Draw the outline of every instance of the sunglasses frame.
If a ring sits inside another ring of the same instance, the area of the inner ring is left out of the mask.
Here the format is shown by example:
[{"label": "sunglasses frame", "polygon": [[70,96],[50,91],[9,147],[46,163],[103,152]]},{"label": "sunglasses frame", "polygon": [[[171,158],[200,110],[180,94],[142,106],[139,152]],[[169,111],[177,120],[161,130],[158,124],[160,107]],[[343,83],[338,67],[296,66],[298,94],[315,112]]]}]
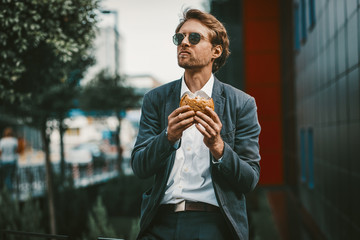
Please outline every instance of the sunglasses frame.
[{"label": "sunglasses frame", "polygon": [[[194,32],[192,32],[188,34],[189,43],[193,45],[195,45],[199,43],[203,37],[200,33]],[[177,46],[179,46],[186,37],[187,34],[181,33],[175,33],[177,34],[173,35],[173,43]],[[179,36],[182,36],[181,40],[178,39],[180,39]],[[195,36],[195,40],[194,38]]]}]

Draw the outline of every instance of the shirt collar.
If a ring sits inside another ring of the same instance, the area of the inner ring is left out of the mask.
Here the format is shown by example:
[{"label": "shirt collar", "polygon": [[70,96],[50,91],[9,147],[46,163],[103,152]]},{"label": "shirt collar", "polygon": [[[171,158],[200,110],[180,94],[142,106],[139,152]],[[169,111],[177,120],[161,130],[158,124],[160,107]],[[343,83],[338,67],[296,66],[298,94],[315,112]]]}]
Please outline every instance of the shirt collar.
[{"label": "shirt collar", "polygon": [[[198,92],[206,93],[205,94],[209,97],[213,96],[212,95],[212,93],[214,82],[214,76],[212,73],[209,79],[206,83],[201,89],[194,93],[196,96]],[[181,90],[180,97],[182,97],[184,93],[188,92],[191,93],[191,92],[188,88],[186,84],[184,78],[184,74],[182,77]]]}]

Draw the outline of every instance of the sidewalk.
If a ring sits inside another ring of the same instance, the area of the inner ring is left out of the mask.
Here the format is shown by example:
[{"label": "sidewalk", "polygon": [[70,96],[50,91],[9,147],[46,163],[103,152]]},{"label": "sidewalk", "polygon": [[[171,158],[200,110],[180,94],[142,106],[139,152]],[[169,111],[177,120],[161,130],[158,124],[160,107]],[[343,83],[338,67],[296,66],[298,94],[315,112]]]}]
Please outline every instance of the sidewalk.
[{"label": "sidewalk", "polygon": [[267,197],[267,190],[260,187],[257,187],[254,191],[246,195],[247,201],[248,214],[249,222],[250,234],[250,240],[281,240],[279,232],[276,226],[275,220]]},{"label": "sidewalk", "polygon": [[300,240],[325,239],[325,238],[316,226],[316,225],[306,211],[303,209],[298,201],[292,193],[284,187],[258,187],[255,191],[247,195],[248,212],[250,229],[250,240]]}]

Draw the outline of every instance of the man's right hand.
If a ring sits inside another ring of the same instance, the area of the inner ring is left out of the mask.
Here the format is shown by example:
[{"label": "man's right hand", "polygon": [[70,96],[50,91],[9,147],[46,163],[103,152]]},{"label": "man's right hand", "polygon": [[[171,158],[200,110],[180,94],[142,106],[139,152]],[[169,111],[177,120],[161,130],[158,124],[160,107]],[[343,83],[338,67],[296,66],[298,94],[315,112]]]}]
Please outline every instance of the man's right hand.
[{"label": "man's right hand", "polygon": [[190,127],[190,126],[194,124],[194,119],[195,113],[190,107],[186,105],[187,106],[180,107],[174,110],[168,117],[167,137],[169,141],[173,144],[182,137],[182,135],[183,131]]}]

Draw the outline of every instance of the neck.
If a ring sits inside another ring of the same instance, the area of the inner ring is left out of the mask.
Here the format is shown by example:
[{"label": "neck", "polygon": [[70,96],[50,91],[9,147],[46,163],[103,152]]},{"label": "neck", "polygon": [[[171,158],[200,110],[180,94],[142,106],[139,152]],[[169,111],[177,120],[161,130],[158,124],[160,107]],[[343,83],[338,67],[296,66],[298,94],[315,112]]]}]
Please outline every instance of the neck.
[{"label": "neck", "polygon": [[189,90],[193,93],[194,93],[202,88],[207,82],[210,79],[211,75],[211,71],[198,71],[194,69],[186,69],[184,74],[185,82]]}]

